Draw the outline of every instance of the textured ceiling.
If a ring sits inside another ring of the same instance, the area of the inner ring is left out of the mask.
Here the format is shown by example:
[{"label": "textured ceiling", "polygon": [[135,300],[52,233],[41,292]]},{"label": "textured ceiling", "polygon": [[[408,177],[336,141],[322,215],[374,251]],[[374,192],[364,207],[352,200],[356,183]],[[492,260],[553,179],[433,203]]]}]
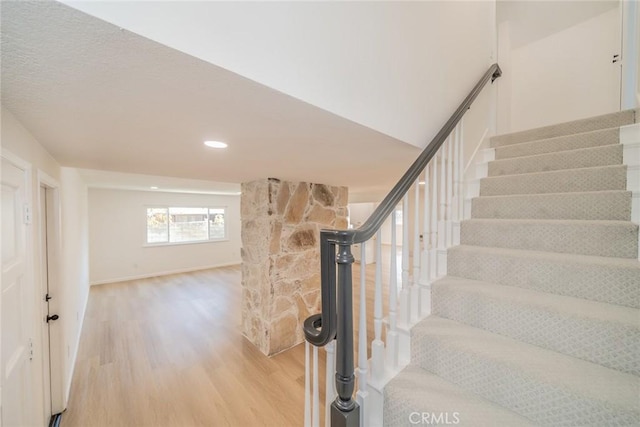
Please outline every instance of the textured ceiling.
[{"label": "textured ceiling", "polygon": [[[56,2],[2,2],[1,6],[2,102],[63,166],[236,183],[269,177],[349,186],[356,200],[376,199],[394,183],[417,155],[418,150],[414,147],[278,92],[218,67],[128,32]],[[223,151],[208,149],[201,144],[206,138],[229,142],[229,148]]]}]

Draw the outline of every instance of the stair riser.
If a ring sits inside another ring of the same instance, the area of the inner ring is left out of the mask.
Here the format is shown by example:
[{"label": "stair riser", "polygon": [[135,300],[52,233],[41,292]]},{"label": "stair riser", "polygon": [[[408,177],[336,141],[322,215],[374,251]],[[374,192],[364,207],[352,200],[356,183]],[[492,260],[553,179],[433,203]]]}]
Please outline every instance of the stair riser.
[{"label": "stair riser", "polygon": [[625,190],[627,182],[626,165],[578,169],[560,171],[526,174],[511,176],[502,176],[481,179],[479,196],[491,196],[525,194],[562,193],[577,192],[617,190]]},{"label": "stair riser", "polygon": [[606,192],[536,195],[522,195],[502,197],[482,197],[474,199],[472,203],[472,218],[537,219],[603,220],[610,220],[629,221],[631,217],[631,193],[624,191],[619,192]]},{"label": "stair riser", "polygon": [[498,160],[489,163],[488,168],[488,176],[500,176],[559,170],[584,168],[622,164],[623,154],[623,146],[618,144],[609,146],[545,154],[537,156],[524,157],[512,159]]},{"label": "stair riser", "polygon": [[631,411],[625,411],[602,402],[579,395],[554,384],[545,382],[535,377],[530,377],[519,369],[467,351],[443,341],[437,336],[424,333],[413,335],[412,355],[415,363],[424,369],[482,397],[533,420],[539,425],[562,425],[566,426],[585,425],[594,425],[594,420],[607,420],[606,425],[636,425],[638,421],[638,414]]},{"label": "stair riser", "polygon": [[612,128],[588,133],[572,135],[506,146],[504,147],[496,148],[495,159],[504,159],[554,152],[609,145],[618,144],[620,140],[620,133],[618,128]]},{"label": "stair riser", "polygon": [[629,110],[571,122],[563,123],[536,129],[492,137],[489,145],[493,148],[519,143],[580,133],[590,132],[603,129],[619,127],[637,122],[636,121],[636,110]]},{"label": "stair riser", "polygon": [[[511,426],[525,427],[535,425],[530,421],[514,413],[470,393],[416,366],[412,365],[406,368],[385,387],[384,394],[383,426],[426,425],[454,425],[480,427]],[[370,422],[363,424],[368,427],[376,425]],[[431,417],[443,417],[437,421]]]},{"label": "stair riser", "polygon": [[518,249],[610,257],[633,258],[637,257],[638,245],[638,226],[633,224],[579,223],[574,224],[537,222],[525,223],[521,222],[513,223],[508,221],[500,222],[487,222],[470,220],[461,223],[461,244],[479,246]]},{"label": "stair riser", "polygon": [[640,374],[640,359],[636,356],[640,346],[640,329],[629,325],[595,320],[585,317],[574,317],[546,306],[538,306],[504,298],[499,299],[482,293],[453,288],[445,283],[437,283],[432,284],[432,313],[440,317],[450,319],[534,345],[624,372],[636,375]]},{"label": "stair riser", "polygon": [[562,258],[546,259],[536,259],[531,257],[499,255],[493,253],[471,252],[455,247],[449,250],[447,259],[448,275],[496,283],[501,285],[525,288],[543,292],[574,297],[635,308],[640,308],[640,266],[636,268],[598,265],[591,263],[568,262]]}]

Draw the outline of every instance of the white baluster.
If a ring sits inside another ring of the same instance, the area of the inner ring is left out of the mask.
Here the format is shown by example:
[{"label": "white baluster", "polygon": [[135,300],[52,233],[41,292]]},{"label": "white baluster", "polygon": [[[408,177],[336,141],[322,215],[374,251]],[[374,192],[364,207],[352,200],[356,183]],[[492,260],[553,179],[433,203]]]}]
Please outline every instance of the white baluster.
[{"label": "white baluster", "polygon": [[311,396],[310,373],[310,343],[305,340],[305,398],[304,421],[304,427],[311,427]]},{"label": "white baluster", "polygon": [[395,372],[398,366],[398,354],[399,350],[398,345],[397,318],[396,309],[397,311],[397,264],[396,227],[396,211],[394,210],[391,216],[391,248],[390,271],[389,294],[389,326],[387,332],[387,362],[391,369]]},{"label": "white baluster", "polygon": [[452,246],[453,236],[452,208],[453,188],[453,150],[454,140],[453,135],[450,135],[447,147],[447,173],[446,196],[446,225],[447,229],[446,234],[446,247]]},{"label": "white baluster", "polygon": [[381,247],[381,230],[379,229],[376,235],[376,258],[375,281],[374,306],[374,339],[372,343],[372,380],[379,384],[383,380],[384,374],[384,344],[382,340],[383,311],[382,304],[382,270]]},{"label": "white baluster", "polygon": [[402,249],[402,289],[400,295],[400,321],[407,326],[410,322],[409,291],[409,238],[408,215],[409,207],[408,192],[403,199],[403,208],[402,212],[403,216],[402,230],[403,234]]},{"label": "white baluster", "polygon": [[320,414],[319,397],[319,385],[318,362],[318,347],[313,346],[313,401],[312,424],[313,427],[319,427]]},{"label": "white baluster", "polygon": [[411,294],[410,317],[412,322],[418,321],[421,309],[420,304],[419,279],[420,275],[420,203],[419,179],[417,179],[414,185],[414,218],[413,249],[413,279],[411,289]]},{"label": "white baluster", "polygon": [[431,203],[431,230],[429,254],[430,276],[430,280],[432,281],[437,278],[437,253],[438,231],[438,169],[437,156],[435,156],[430,163],[432,170],[432,180]]},{"label": "white baluster", "polygon": [[440,160],[440,183],[439,200],[440,206],[438,230],[438,249],[443,250],[446,246],[446,235],[445,224],[446,198],[445,194],[446,190],[446,169],[445,158],[446,146],[448,139],[439,150]]},{"label": "white baluster", "polygon": [[438,245],[437,264],[438,262],[437,273],[438,277],[446,275],[446,251],[447,239],[446,212],[447,198],[446,181],[447,177],[446,172],[446,147],[451,141],[451,135],[448,138],[439,151],[440,151],[440,190],[439,194],[440,212],[438,226]]},{"label": "white baluster", "polygon": [[453,187],[452,210],[452,220],[453,226],[452,241],[452,245],[456,245],[459,244],[460,221],[459,212],[459,204],[461,203],[460,184],[460,160],[459,156],[460,144],[460,124],[458,123],[455,130],[453,164],[453,181],[454,179]]},{"label": "white baluster", "polygon": [[368,370],[367,349],[368,345],[367,336],[367,321],[366,298],[366,242],[361,244],[360,279],[360,302],[358,352],[359,367],[358,370],[358,389],[356,399],[360,407],[360,426],[365,427],[369,425],[368,421],[369,409],[367,406],[368,390],[367,391]]},{"label": "white baluster", "polygon": [[325,392],[325,427],[330,427],[331,424],[330,419],[330,410],[332,402],[334,401],[337,394],[335,387],[335,340],[333,340],[325,346],[326,355]]},{"label": "white baluster", "polygon": [[423,190],[424,194],[423,207],[423,244],[421,262],[420,289],[420,317],[430,313],[430,302],[429,259],[429,251],[428,251],[430,235],[429,200],[429,180],[430,164],[424,169],[424,186]]},{"label": "white baluster", "polygon": [[460,142],[459,151],[459,186],[460,184],[459,193],[459,218],[461,222],[464,218],[464,205],[465,179],[464,174],[465,170],[464,155],[464,116],[459,123],[460,136],[459,138]]}]

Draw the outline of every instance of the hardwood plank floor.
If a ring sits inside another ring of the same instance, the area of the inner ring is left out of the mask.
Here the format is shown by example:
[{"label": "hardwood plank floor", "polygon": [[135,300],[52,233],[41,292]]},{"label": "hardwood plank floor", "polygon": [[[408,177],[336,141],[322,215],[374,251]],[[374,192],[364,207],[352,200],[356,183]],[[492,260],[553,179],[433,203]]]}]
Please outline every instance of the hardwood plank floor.
[{"label": "hardwood plank floor", "polygon": [[[91,288],[72,385],[69,405],[62,418],[62,427],[144,426],[301,426],[304,418],[304,344],[270,358],[263,355],[241,335],[241,278],[239,266],[235,266],[176,275],[96,286]],[[373,337],[373,303],[375,264],[369,264],[366,269],[369,342]],[[358,307],[359,264],[354,264],[354,306]],[[324,350],[320,350],[320,390],[324,392]],[[388,255],[383,265],[383,283],[389,282]],[[389,288],[385,285],[385,310]],[[358,324],[358,311],[354,311],[356,328]]]}]

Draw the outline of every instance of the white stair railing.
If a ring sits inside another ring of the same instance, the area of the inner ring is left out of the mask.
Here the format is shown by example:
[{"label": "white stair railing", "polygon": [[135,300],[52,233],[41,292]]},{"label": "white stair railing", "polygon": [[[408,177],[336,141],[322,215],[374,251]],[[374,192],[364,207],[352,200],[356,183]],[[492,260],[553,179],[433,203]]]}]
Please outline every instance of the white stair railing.
[{"label": "white stair railing", "polygon": [[[445,142],[424,171],[422,178],[415,181],[413,190],[404,195],[402,206],[402,244],[400,249],[397,244],[397,210],[390,214],[390,246],[386,257],[387,248],[382,246],[382,229],[378,230],[375,237],[375,256],[373,292],[373,338],[368,342],[367,325],[367,293],[373,289],[367,284],[366,243],[360,244],[359,289],[358,308],[358,355],[356,400],[360,408],[360,427],[381,425],[382,391],[384,384],[405,366],[409,357],[409,328],[431,313],[431,283],[446,274],[446,250],[459,242],[459,231],[456,239],[456,231],[462,218],[462,158],[462,124],[460,123]],[[310,346],[307,342],[305,351],[306,367],[305,389],[309,392],[305,399],[305,427],[315,427],[319,425],[317,366],[317,347],[313,347],[313,364],[309,364]],[[335,363],[335,340],[326,346],[326,361],[325,426],[330,427],[330,406],[336,395],[334,383]],[[388,300],[388,310],[384,311],[383,265],[389,265]],[[398,248],[401,256],[401,291],[398,299]],[[313,367],[311,380],[309,366]],[[383,340],[383,329],[386,325],[385,336]]]},{"label": "white stair railing", "polygon": [[[447,249],[460,242],[460,223],[464,218],[464,126],[460,116],[455,124],[447,128],[448,135],[437,136],[441,144],[435,153],[429,153],[431,160],[418,174],[411,175],[413,192],[408,181],[402,192],[402,247],[397,246],[397,207],[384,211],[390,225],[390,247],[382,246],[382,227],[375,230],[375,266],[367,266],[366,241],[353,239],[360,243],[359,297],[353,308],[359,312],[357,338],[357,386],[354,390],[356,406],[342,413],[357,411],[360,427],[382,426],[383,391],[384,385],[408,363],[410,354],[410,328],[431,313],[431,284],[447,274]],[[305,350],[305,427],[318,427],[320,420],[318,384],[318,348],[313,346],[313,354],[307,342]],[[331,340],[326,346],[325,426],[330,427],[332,401],[340,394],[340,402],[349,402],[348,393],[344,397],[344,389],[335,387],[336,361],[336,340]],[[337,251],[338,265],[344,265],[349,258],[348,243],[337,242],[332,248]],[[367,296],[373,296],[373,332],[368,334]],[[383,270],[389,266],[389,282],[383,277]],[[336,285],[337,292],[348,290],[349,286],[341,288],[339,279]],[[375,273],[373,281],[367,281],[367,271]],[[398,267],[398,254],[402,261]],[[399,197],[392,199],[399,203]]]}]

